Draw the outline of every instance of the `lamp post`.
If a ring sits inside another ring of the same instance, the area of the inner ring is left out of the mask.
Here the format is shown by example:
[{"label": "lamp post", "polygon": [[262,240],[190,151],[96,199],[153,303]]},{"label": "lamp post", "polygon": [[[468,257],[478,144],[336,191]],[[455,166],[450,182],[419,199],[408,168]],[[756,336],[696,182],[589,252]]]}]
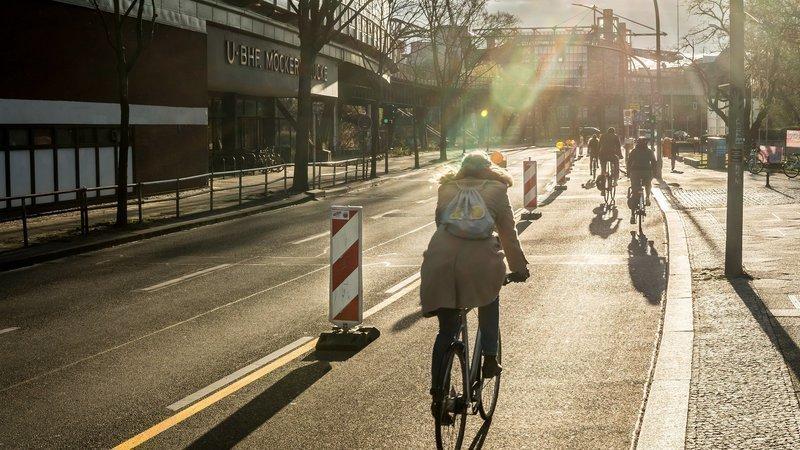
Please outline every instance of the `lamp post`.
[{"label": "lamp post", "polygon": [[488,115],[489,113],[487,109],[483,109],[480,113],[481,116],[484,122],[484,139],[486,147],[486,151],[488,154],[489,150],[489,138],[488,134],[489,130],[488,123]]},{"label": "lamp post", "polygon": [[743,154],[745,121],[750,119],[744,113],[745,78],[744,25],[745,14],[743,0],[730,0],[730,59],[731,87],[728,132],[728,162],[726,236],[725,267],[725,276],[730,277],[736,277],[742,274],[743,189],[742,152]]},{"label": "lamp post", "polygon": [[658,0],[653,0],[655,13],[656,37],[656,60],[657,64],[656,71],[656,87],[657,95],[655,105],[656,120],[655,141],[657,152],[658,167],[657,172],[658,178],[661,179],[662,175],[662,166],[663,164],[661,140],[662,136],[662,99],[663,95],[662,90],[661,61],[662,61],[661,44],[661,24]]}]

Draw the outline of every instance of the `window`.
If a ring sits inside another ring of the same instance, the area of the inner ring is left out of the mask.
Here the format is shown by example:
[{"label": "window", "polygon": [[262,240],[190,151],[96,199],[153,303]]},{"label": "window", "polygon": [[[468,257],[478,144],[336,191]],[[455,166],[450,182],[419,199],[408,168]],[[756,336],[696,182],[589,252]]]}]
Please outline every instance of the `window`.
[{"label": "window", "polygon": [[9,145],[12,147],[28,146],[29,142],[29,135],[27,129],[12,129],[8,131],[9,141]]}]

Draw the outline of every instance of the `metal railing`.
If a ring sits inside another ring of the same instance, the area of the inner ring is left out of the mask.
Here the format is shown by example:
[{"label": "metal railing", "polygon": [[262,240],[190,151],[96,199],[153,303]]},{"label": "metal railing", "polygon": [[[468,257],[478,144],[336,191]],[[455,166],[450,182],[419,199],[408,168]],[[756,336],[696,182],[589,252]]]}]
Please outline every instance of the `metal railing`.
[{"label": "metal railing", "polygon": [[[201,196],[208,196],[207,208],[195,213],[215,210],[215,197],[222,193],[234,191],[233,201],[240,207],[245,200],[245,192],[263,186],[263,197],[279,193],[286,194],[289,190],[289,179],[294,180],[294,174],[288,175],[288,168],[294,168],[294,164],[282,164],[272,166],[204,173],[192,176],[128,184],[128,208],[134,208],[136,220],[140,223],[144,222],[145,206],[159,203],[174,202],[174,217],[181,218],[181,202]],[[90,226],[89,215],[90,211],[111,210],[116,208],[114,197],[104,192],[116,192],[117,185],[83,188],[73,189],[0,198],[0,206],[5,206],[0,212],[0,224],[20,221],[23,245],[29,247],[29,221],[33,218],[62,215],[78,212],[80,217],[79,235],[88,237]],[[316,162],[316,168],[309,164],[315,175],[309,180],[312,188],[344,184],[368,177],[369,158],[360,157],[337,161]],[[45,197],[61,198],[74,195],[74,199],[52,203],[37,203],[35,199]],[[252,176],[263,175],[258,182],[253,182]],[[279,189],[270,191],[270,184],[276,183]],[[237,182],[229,183],[234,176]],[[230,203],[231,197],[225,199]]]}]

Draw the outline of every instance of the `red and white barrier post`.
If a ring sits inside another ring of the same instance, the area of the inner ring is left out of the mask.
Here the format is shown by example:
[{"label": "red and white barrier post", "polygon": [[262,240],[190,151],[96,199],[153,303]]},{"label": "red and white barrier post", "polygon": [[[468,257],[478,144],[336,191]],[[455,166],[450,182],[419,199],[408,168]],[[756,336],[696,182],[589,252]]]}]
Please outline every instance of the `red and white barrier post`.
[{"label": "red and white barrier post", "polygon": [[570,160],[569,152],[566,148],[562,150],[558,150],[556,154],[556,183],[559,187],[563,188],[566,183],[566,176],[569,170],[569,158]]},{"label": "red and white barrier post", "polygon": [[542,215],[536,212],[535,211],[538,205],[537,172],[537,161],[529,159],[523,161],[523,201],[526,212],[520,216],[524,219],[538,218]]},{"label": "red and white barrier post", "polygon": [[362,258],[362,207],[332,206],[331,211],[330,262],[330,278],[329,321],[338,327],[349,328],[359,325],[362,321],[363,310]]},{"label": "red and white barrier post", "polygon": [[362,266],[363,238],[362,228],[363,224],[363,212],[361,206],[331,206],[329,313],[328,319],[334,326],[334,331],[327,333],[322,333],[317,344],[317,350],[340,350],[349,351],[361,349],[377,337],[378,333],[374,328],[359,327],[363,320],[363,270]]}]

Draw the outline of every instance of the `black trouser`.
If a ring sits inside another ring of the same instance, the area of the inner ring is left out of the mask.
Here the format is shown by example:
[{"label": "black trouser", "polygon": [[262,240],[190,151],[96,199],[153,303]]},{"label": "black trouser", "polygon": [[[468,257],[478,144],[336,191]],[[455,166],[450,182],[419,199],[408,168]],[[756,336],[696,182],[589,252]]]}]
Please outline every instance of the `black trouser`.
[{"label": "black trouser", "polygon": [[[461,329],[460,315],[462,311],[458,309],[442,308],[436,311],[439,324],[439,331],[436,337],[432,353],[431,374],[432,380],[431,384],[433,392],[441,388],[438,384],[441,380],[445,356],[452,343],[456,340]],[[487,305],[478,308],[478,324],[481,335],[481,346],[483,355],[497,355],[499,338],[499,297]]]}]

